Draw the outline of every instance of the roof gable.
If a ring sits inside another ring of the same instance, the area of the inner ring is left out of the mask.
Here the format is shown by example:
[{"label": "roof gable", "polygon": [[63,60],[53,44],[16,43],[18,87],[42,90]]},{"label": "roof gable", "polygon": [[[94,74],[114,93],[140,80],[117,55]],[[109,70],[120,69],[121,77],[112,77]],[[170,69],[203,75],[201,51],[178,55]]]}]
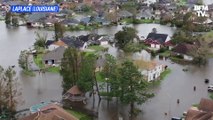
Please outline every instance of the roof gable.
[{"label": "roof gable", "polygon": [[63,58],[63,54],[64,54],[66,48],[64,47],[59,47],[55,49],[54,50],[47,53],[43,56],[43,60],[61,60]]},{"label": "roof gable", "polygon": [[150,39],[155,40],[159,42],[161,44],[165,43],[168,36],[168,34],[163,34],[153,33],[149,33],[146,39]]}]

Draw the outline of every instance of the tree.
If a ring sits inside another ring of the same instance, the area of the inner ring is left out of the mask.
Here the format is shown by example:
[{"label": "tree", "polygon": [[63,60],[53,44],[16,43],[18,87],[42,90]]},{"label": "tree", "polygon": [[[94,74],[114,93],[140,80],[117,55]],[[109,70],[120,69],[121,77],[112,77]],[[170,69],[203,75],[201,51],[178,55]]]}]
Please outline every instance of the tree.
[{"label": "tree", "polygon": [[55,39],[57,42],[59,38],[63,38],[65,32],[65,28],[62,24],[58,23],[56,23],[54,24],[55,34]]},{"label": "tree", "polygon": [[26,50],[22,51],[20,52],[22,53],[20,53],[18,62],[20,67],[24,70],[28,71],[29,70],[28,67],[28,51]]},{"label": "tree", "polygon": [[109,12],[111,13],[106,13],[106,19],[112,22],[117,23],[118,20],[116,12]]},{"label": "tree", "polygon": [[11,12],[6,12],[5,21],[5,22],[7,25],[11,24],[11,16],[12,16]]},{"label": "tree", "polygon": [[157,29],[155,28],[153,28],[152,31],[152,33],[157,33]]},{"label": "tree", "polygon": [[63,1],[61,0],[55,0],[56,3],[61,3]]},{"label": "tree", "polygon": [[132,119],[135,114],[134,109],[134,103],[140,104],[144,103],[147,99],[153,96],[153,94],[150,94],[146,92],[147,87],[147,83],[143,78],[141,74],[138,70],[138,69],[133,63],[129,61],[126,61],[122,63],[120,68],[118,68],[118,72],[119,76],[118,79],[120,83],[120,95],[119,95],[121,102],[126,104],[130,104],[130,115],[131,113],[130,119]]},{"label": "tree", "polygon": [[[108,93],[112,94],[107,97],[116,96],[118,92],[118,88],[117,73],[117,67],[116,60],[112,55],[108,54],[106,54],[105,57],[106,61],[103,68],[103,74],[106,79],[107,87],[107,93]],[[109,85],[110,87],[110,92],[109,89]]]},{"label": "tree", "polygon": [[82,52],[81,52],[74,48],[69,48],[65,50],[64,56],[61,63],[61,69],[60,73],[63,77],[63,80],[62,85],[64,89],[64,93],[65,92],[73,86],[76,85],[79,78],[80,68],[81,68],[81,64],[83,57],[83,56]]},{"label": "tree", "polygon": [[198,48],[196,48],[190,51],[190,53],[193,57],[194,58],[193,61],[195,64],[201,65],[205,65],[207,63],[208,55],[210,54],[210,50],[207,42],[201,38],[200,37],[196,38],[200,40],[197,40],[199,44]]},{"label": "tree", "polygon": [[176,32],[175,33],[172,38],[172,41],[174,44],[185,43],[183,42],[188,43],[193,43],[194,41],[194,39],[192,35],[190,35],[192,34],[186,31],[185,32],[183,31],[178,31]]},{"label": "tree", "polygon": [[34,43],[34,47],[37,47],[35,48],[40,47],[45,48],[45,45],[47,41],[47,35],[43,35],[43,36],[38,33],[36,33],[36,42]]},{"label": "tree", "polygon": [[6,115],[9,119],[13,118],[15,113],[17,104],[21,102],[20,101],[19,97],[21,94],[20,90],[18,88],[18,79],[14,76],[16,76],[16,72],[10,67],[5,70],[1,67],[0,68],[0,102],[0,116],[2,115]]},{"label": "tree", "polygon": [[134,38],[138,38],[137,34],[137,30],[133,29],[135,28],[127,27],[123,27],[123,30],[122,31],[118,31],[115,35],[116,45],[121,49],[123,49],[128,43],[132,43],[134,39]]},{"label": "tree", "polygon": [[94,82],[94,78],[93,74],[95,70],[96,64],[96,56],[92,54],[86,56],[85,54],[82,60],[80,73],[79,78],[77,82],[77,84],[82,91],[84,92],[91,91],[93,88]]},{"label": "tree", "polygon": [[12,25],[14,26],[18,26],[18,18],[14,17],[12,17]]}]

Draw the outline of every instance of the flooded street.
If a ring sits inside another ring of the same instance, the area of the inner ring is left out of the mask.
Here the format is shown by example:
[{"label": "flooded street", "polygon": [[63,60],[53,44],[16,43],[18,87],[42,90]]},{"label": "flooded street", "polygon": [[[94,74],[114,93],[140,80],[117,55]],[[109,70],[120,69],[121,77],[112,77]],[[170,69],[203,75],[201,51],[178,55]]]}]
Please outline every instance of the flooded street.
[{"label": "flooded street", "polygon": [[[179,64],[171,64],[170,60],[164,61],[159,61],[156,57],[156,60],[163,64],[166,64],[172,71],[160,85],[153,89],[153,92],[157,94],[154,97],[141,106],[137,106],[142,109],[142,113],[138,116],[138,120],[169,120],[170,117],[175,116],[179,116],[193,104],[199,102],[201,97],[208,97],[207,86],[204,82],[204,78],[209,78],[213,84],[213,59],[211,59],[206,67],[198,68],[200,67],[177,65]],[[16,65],[15,70],[17,71],[17,75],[20,81],[20,86],[22,89],[22,98],[25,102],[17,108],[19,109],[28,108],[32,105],[36,104],[42,101],[55,100],[60,100],[61,98],[62,89],[61,84],[62,78],[60,75],[51,73],[39,74],[37,73],[35,77],[29,77],[22,74],[18,65],[18,60],[17,60],[21,50],[28,49],[32,46],[35,40],[35,32],[46,33],[48,34],[49,39],[53,37],[53,32],[49,31],[45,32],[43,30],[29,29],[25,27],[13,28],[7,29],[4,22],[0,22],[0,42],[1,40],[0,49],[0,65],[6,67],[12,65]],[[117,108],[115,103],[111,102],[107,110],[107,102],[103,100],[100,105],[99,112],[99,120],[118,120],[114,118],[119,114],[124,115],[128,110],[123,107]],[[133,26],[139,31],[138,35],[146,37],[153,27],[157,28],[158,33],[167,33],[171,37],[175,30],[176,29],[165,26],[153,24],[145,24],[141,25]],[[114,27],[103,28],[96,30],[100,34],[107,34],[112,35],[118,31],[122,29],[122,26]],[[148,60],[150,59],[150,55],[146,53],[135,53],[132,57],[138,57],[142,59]],[[67,32],[66,35],[76,35],[76,36],[89,33],[88,31],[82,31],[80,32]],[[111,47],[109,50],[110,53],[117,56],[116,48]],[[188,67],[189,71],[185,72],[181,70]],[[194,93],[193,86],[197,86],[197,90]],[[178,106],[176,102],[180,98],[180,103]],[[164,114],[166,111],[168,114],[165,118]]]}]

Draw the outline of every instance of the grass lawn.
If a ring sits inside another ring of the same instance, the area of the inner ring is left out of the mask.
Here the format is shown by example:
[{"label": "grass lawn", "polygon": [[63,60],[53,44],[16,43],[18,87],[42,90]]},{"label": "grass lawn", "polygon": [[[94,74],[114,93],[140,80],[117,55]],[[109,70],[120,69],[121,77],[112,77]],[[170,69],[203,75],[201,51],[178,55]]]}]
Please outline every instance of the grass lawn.
[{"label": "grass lawn", "polygon": [[50,67],[46,69],[48,70],[46,71],[54,73],[59,73],[60,72],[60,68],[58,67]]},{"label": "grass lawn", "polygon": [[79,112],[69,109],[70,110],[66,109],[66,111],[74,116],[80,120],[92,120],[92,118],[87,115],[83,113]]},{"label": "grass lawn", "polygon": [[[33,58],[35,63],[40,69],[44,69],[45,67],[44,63],[42,61],[43,54],[38,54],[36,55],[38,56]],[[59,73],[60,69],[59,67],[50,67],[46,69],[47,72],[58,73]]]},{"label": "grass lawn", "polygon": [[88,49],[91,49],[96,51],[96,52],[105,50],[106,48],[99,45],[92,45],[94,46],[89,46]]},{"label": "grass lawn", "polygon": [[34,74],[33,71],[25,70],[21,71],[26,75],[31,76],[31,77],[35,76],[35,72]]},{"label": "grass lawn", "polygon": [[141,23],[153,23],[154,20],[150,19],[141,19],[141,21],[140,19]]},{"label": "grass lawn", "polygon": [[133,23],[133,19],[131,18],[128,18],[121,20],[121,24],[122,23],[130,24]]},{"label": "grass lawn", "polygon": [[35,64],[41,69],[43,69],[45,67],[42,61],[43,54],[37,54],[37,57],[33,57]]},{"label": "grass lawn", "polygon": [[166,69],[165,71],[161,73],[160,78],[160,80],[166,79],[165,78],[169,73],[171,73],[171,69]]},{"label": "grass lawn", "polygon": [[187,4],[187,0],[179,0],[177,3],[177,4],[183,6],[181,5],[186,5]]},{"label": "grass lawn", "polygon": [[122,20],[121,19],[121,23],[132,24],[138,24],[149,23],[153,23],[153,22],[157,23],[161,22],[159,20],[145,19],[137,19],[133,20],[132,18],[126,18]]},{"label": "grass lawn", "polygon": [[172,52],[168,50],[162,53],[159,53],[160,56],[169,57],[171,53]]},{"label": "grass lawn", "polygon": [[213,99],[213,93],[209,93],[209,97],[212,101]]},{"label": "grass lawn", "polygon": [[96,25],[89,25],[87,26],[79,24],[80,25],[74,26],[67,28],[67,30],[74,31],[88,30],[91,30],[96,29],[101,27],[102,26],[98,24]]},{"label": "grass lawn", "polygon": [[94,54],[93,55],[96,53],[92,51],[87,51],[85,52],[84,52],[86,56]]},{"label": "grass lawn", "polygon": [[207,42],[211,42],[213,39],[213,31],[209,31],[211,32],[207,32],[207,33],[203,35],[203,37]]},{"label": "grass lawn", "polygon": [[171,69],[166,69],[165,71],[161,73],[160,78],[160,79],[149,83],[149,86],[152,87],[153,87],[160,84],[162,80],[164,80],[167,75],[171,73]]},{"label": "grass lawn", "polygon": [[200,106],[198,105],[200,104],[194,104],[191,106],[196,107]]}]

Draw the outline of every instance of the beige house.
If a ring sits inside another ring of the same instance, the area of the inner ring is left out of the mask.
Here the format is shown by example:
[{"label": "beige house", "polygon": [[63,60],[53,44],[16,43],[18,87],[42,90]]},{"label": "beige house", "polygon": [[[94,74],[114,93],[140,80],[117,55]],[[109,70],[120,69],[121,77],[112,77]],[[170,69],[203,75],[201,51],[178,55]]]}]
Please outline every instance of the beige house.
[{"label": "beige house", "polygon": [[149,82],[159,79],[159,78],[161,74],[165,69],[165,66],[161,64],[156,63],[158,62],[152,61],[146,61],[140,60],[136,60],[134,61],[135,65],[139,68],[139,70],[146,80]]}]

